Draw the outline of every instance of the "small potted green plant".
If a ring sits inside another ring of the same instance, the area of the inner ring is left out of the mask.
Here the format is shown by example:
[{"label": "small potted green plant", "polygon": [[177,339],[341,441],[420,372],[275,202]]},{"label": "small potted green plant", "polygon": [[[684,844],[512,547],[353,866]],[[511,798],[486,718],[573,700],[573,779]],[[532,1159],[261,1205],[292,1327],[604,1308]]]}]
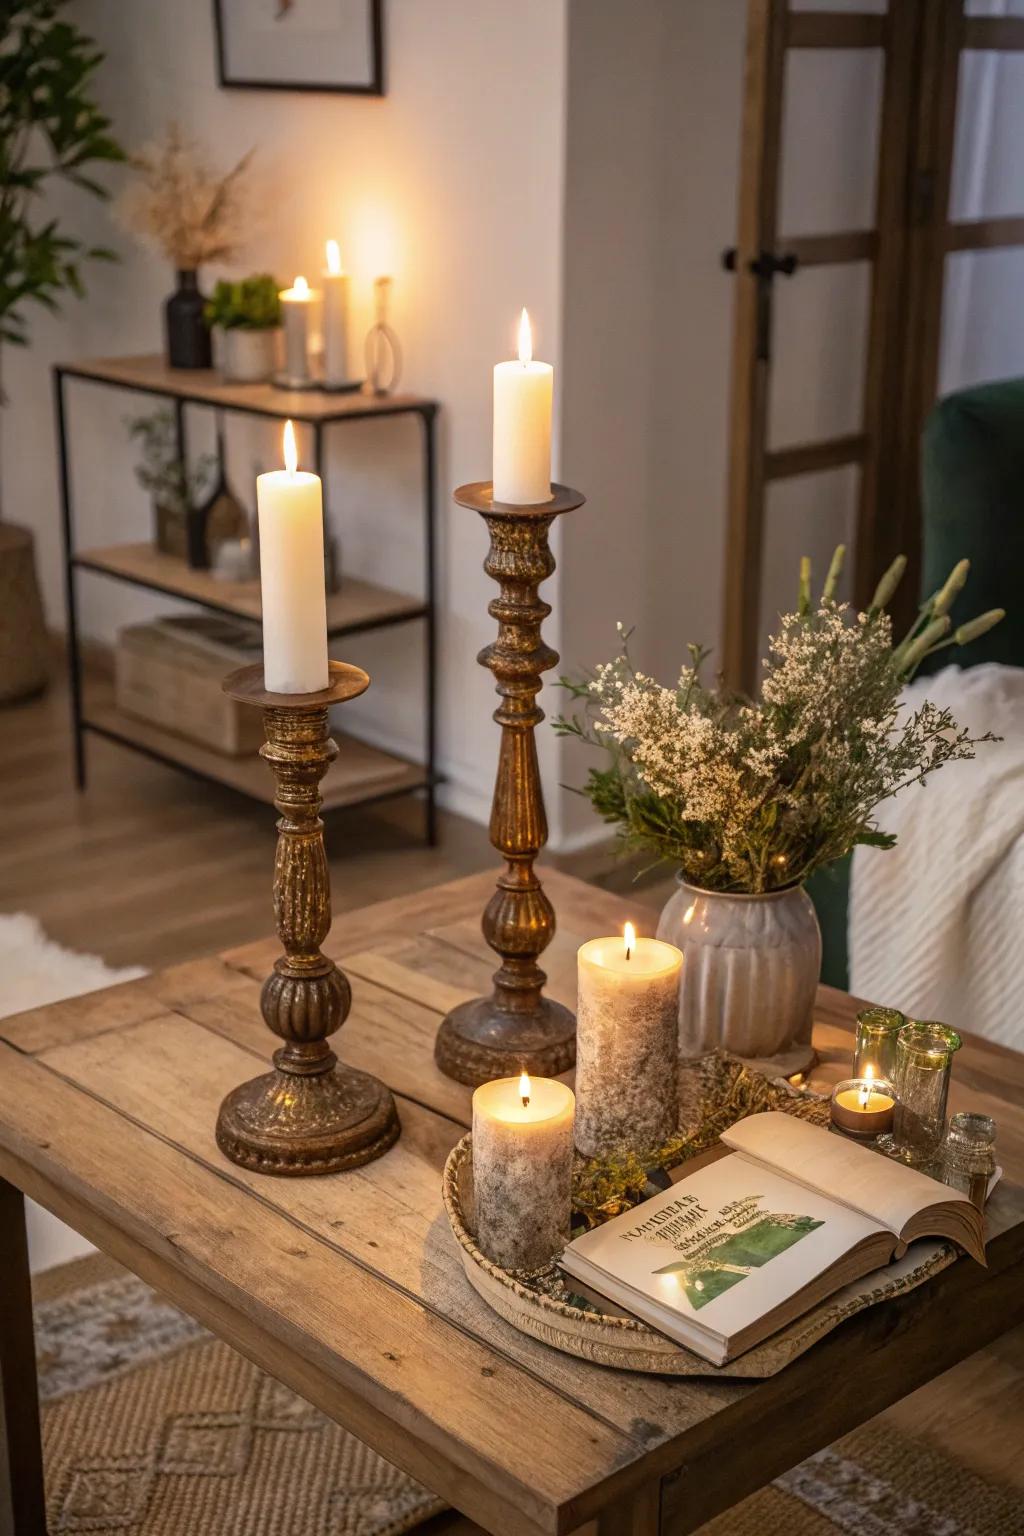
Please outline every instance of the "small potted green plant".
[{"label": "small potted green plant", "polygon": [[154,513],[155,545],[160,551],[184,560],[188,553],[188,517],[190,509],[202,496],[207,489],[217,461],[214,455],[204,455],[193,468],[187,468],[180,456],[175,423],[171,410],[161,409],[150,414],[128,419],[126,423],[131,436],[141,447],[141,456],[135,471],[140,485],[150,494]]},{"label": "small potted green plant", "polygon": [[207,324],[221,333],[222,346],[221,366],[225,379],[235,382],[262,382],[274,372],[277,333],[280,323],[279,285],[272,276],[266,273],[253,275],[240,281],[218,281],[206,308],[205,316]]}]

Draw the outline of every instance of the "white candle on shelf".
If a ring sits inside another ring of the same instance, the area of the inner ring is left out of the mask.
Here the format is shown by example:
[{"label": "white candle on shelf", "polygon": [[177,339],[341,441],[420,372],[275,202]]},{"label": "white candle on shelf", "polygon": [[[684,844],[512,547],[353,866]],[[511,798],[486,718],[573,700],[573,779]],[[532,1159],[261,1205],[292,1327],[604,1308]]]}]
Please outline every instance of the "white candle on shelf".
[{"label": "white candle on shelf", "polygon": [[284,428],[285,469],[258,475],[257,482],[265,689],[275,693],[312,693],[326,688],[329,682],[321,479],[313,473],[298,471],[294,427],[289,419]]},{"label": "white candle on shelf", "polygon": [[296,277],[292,288],[281,291],[280,295],[285,354],[284,379],[285,384],[303,385],[310,382],[310,354],[313,310],[315,301],[319,296],[309,285],[305,277],[300,275]]},{"label": "white candle on shelf", "polygon": [[329,239],[326,243],[327,267],[322,276],[323,304],[323,343],[324,383],[331,388],[349,382],[348,354],[348,322],[349,276],[342,268],[339,246],[337,240]]},{"label": "white candle on shelf", "polygon": [[532,336],[528,314],[524,307],[520,318],[518,360],[499,363],[494,368],[492,477],[494,500],[519,506],[551,501],[551,433],[553,398],[553,368],[548,363],[532,361]]},{"label": "white candle on shelf", "polygon": [[472,1103],[472,1157],[476,1238],[482,1253],[505,1269],[538,1269],[561,1253],[570,1235],[574,1094],[565,1084],[552,1079],[522,1076],[496,1080],[476,1088]]},{"label": "white candle on shelf", "polygon": [[678,997],[683,955],[675,946],[652,938],[638,937],[629,923],[622,938],[598,938],[583,945],[578,952],[577,1070],[576,1146],[586,1156],[599,1157],[627,1150],[641,1156],[657,1151],[678,1129]]}]

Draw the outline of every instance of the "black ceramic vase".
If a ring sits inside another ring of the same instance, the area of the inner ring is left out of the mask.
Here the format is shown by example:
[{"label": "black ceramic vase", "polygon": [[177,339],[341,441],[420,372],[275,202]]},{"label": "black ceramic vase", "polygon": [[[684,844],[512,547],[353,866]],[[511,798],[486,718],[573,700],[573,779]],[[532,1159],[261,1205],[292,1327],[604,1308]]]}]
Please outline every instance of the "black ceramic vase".
[{"label": "black ceramic vase", "polygon": [[176,273],[178,286],[176,290],[165,303],[165,325],[168,363],[173,368],[198,369],[210,367],[212,361],[210,332],[204,320],[205,300],[199,289],[196,270],[180,270]]}]

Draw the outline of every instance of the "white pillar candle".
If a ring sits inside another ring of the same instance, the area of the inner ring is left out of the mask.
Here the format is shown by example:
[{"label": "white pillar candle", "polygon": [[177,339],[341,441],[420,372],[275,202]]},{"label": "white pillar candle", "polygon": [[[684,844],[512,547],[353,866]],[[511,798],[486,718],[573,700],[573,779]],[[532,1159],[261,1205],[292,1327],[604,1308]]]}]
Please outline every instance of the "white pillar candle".
[{"label": "white pillar candle", "polygon": [[284,429],[285,469],[258,475],[257,484],[265,689],[275,693],[312,693],[326,688],[329,682],[321,479],[313,473],[298,471],[294,429],[289,420]]},{"label": "white pillar candle", "polygon": [[499,363],[494,367],[492,476],[494,501],[518,505],[531,505],[551,501],[551,436],[553,393],[553,368],[550,364],[532,361],[532,339],[528,315],[524,308],[520,319],[518,360]]},{"label": "white pillar candle", "polygon": [[576,1146],[584,1155],[596,1158],[629,1151],[642,1157],[659,1150],[678,1129],[678,997],[683,955],[675,946],[653,938],[637,938],[630,924],[623,938],[596,938],[578,950],[578,991],[576,1090],[577,1097]]},{"label": "white pillar candle", "polygon": [[476,1238],[482,1253],[505,1269],[538,1269],[560,1254],[568,1240],[571,1215],[574,1095],[566,1085],[553,1079],[529,1078],[525,1073],[519,1078],[498,1079],[475,1089],[472,1104],[472,1156]]},{"label": "white pillar candle", "polygon": [[349,382],[348,349],[348,325],[349,275],[342,270],[338,241],[331,239],[326,242],[327,267],[322,276],[323,308],[322,312],[324,383],[329,386],[338,386]]},{"label": "white pillar candle", "polygon": [[285,351],[284,382],[300,385],[310,382],[310,357],[313,310],[318,294],[310,289],[305,276],[297,276],[292,288],[280,292],[281,309]]}]

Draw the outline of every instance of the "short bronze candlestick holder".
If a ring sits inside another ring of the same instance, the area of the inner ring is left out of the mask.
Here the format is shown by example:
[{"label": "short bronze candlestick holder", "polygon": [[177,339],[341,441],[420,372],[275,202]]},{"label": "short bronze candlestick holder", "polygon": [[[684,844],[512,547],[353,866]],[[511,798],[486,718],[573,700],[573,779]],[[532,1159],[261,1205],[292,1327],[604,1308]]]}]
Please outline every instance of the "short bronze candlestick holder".
[{"label": "short bronze candlestick holder", "polygon": [[498,638],[477,657],[494,674],[501,703],[493,718],[503,728],[490,824],[490,841],[507,862],[481,920],[484,936],[501,959],[492,994],[457,1006],[442,1022],[435,1044],[435,1061],[448,1076],[473,1085],[524,1071],[552,1077],[571,1068],[575,1061],[575,1014],[542,994],[546,977],[537,960],[555,932],[555,912],[534,871],[534,861],[548,837],[534,731],[544,716],[536,701],[543,673],[556,665],[559,655],[541,640],[541,625],[552,609],[538,595],[538,587],[556,568],[547,537],[555,516],[580,508],[585,498],[574,490],[555,484],[549,502],[521,506],[494,501],[491,483],[474,483],[455,491],[456,503],[481,513],[488,527],[491,547],[483,568],[498,583],[499,593],[487,609],[498,624]]},{"label": "short bronze candlestick holder", "polygon": [[328,733],[328,706],[359,696],[370,684],[365,671],[331,660],[329,687],[311,694],[276,694],[265,690],[262,665],[246,666],[231,674],[222,685],[232,699],[263,707],[266,739],[260,753],[276,774],[275,804],[280,814],[273,894],[277,931],[285,951],[261,989],[261,1010],[268,1027],[286,1043],[274,1053],[274,1070],[233,1089],[221,1103],[216,1130],[217,1145],[228,1158],[247,1169],[275,1175],[323,1175],[358,1166],[381,1156],[399,1137],[400,1126],[392,1093],[376,1078],[340,1063],[326,1039],[343,1024],[351,1006],[348,978],[320,950],[331,924],[330,881],[324,845],[319,784],[338,749]]}]

